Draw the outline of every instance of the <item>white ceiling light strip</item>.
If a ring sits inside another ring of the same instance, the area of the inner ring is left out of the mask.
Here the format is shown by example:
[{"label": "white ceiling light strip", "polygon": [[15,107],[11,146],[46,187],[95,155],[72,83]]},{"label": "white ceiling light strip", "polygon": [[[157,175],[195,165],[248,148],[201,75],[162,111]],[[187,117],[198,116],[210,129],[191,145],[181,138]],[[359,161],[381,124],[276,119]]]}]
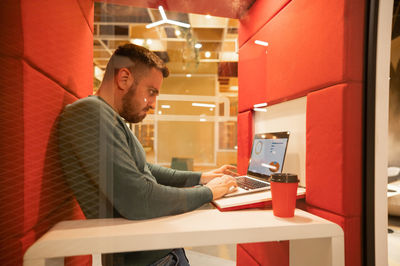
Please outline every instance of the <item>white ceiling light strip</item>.
[{"label": "white ceiling light strip", "polygon": [[201,107],[215,108],[216,106],[215,104],[211,104],[197,103],[192,103],[192,106]]},{"label": "white ceiling light strip", "polygon": [[159,6],[159,10],[163,20],[168,20],[168,19],[164,10],[162,6]]},{"label": "white ceiling light strip", "polygon": [[168,19],[164,10],[162,6],[159,6],[159,11],[161,15],[162,19],[162,20],[151,23],[147,25],[146,26],[147,29],[164,24],[169,24],[176,25],[181,27],[190,28],[190,24],[185,23],[173,20]]}]

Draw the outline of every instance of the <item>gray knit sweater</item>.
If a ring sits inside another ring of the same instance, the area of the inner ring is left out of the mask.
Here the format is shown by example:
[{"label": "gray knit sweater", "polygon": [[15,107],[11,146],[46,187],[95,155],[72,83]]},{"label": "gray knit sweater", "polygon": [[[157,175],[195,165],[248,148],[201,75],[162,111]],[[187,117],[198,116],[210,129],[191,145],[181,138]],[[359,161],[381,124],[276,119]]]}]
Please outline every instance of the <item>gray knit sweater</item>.
[{"label": "gray knit sweater", "polygon": [[[123,217],[129,219],[146,219],[191,211],[212,200],[212,191],[206,187],[192,187],[199,184],[201,173],[174,170],[147,163],[144,150],[139,142],[126,125],[121,117],[103,100],[97,96],[91,96],[67,105],[59,118],[58,129],[59,154],[63,171],[68,184],[74,193],[84,213],[87,218],[102,218]],[[167,254],[169,250],[114,254],[114,262],[118,261],[115,265],[145,265],[155,261]]]}]

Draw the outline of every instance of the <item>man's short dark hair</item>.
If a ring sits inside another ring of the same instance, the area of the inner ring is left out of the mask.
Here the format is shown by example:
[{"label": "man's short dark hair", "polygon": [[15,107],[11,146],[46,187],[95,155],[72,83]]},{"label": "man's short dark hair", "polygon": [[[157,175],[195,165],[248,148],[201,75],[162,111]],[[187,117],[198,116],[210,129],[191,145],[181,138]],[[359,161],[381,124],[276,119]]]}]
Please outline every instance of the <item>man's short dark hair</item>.
[{"label": "man's short dark hair", "polygon": [[[169,71],[163,60],[159,58],[156,54],[144,47],[129,43],[118,47],[114,53],[111,57],[106,69],[105,77],[109,76],[112,73],[114,73],[123,67],[127,67],[133,72],[135,72],[135,69],[140,69],[144,67],[148,69],[155,68],[162,72],[164,78],[169,77]],[[125,60],[129,58],[131,60]]]}]

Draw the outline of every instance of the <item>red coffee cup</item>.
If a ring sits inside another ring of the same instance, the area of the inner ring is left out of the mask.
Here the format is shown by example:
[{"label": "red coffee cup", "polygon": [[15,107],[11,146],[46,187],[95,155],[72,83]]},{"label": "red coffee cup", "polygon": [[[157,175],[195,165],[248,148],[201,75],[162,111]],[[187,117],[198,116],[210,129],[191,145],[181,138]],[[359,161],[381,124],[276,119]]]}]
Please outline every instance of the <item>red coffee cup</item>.
[{"label": "red coffee cup", "polygon": [[273,211],[274,215],[280,217],[293,217],[296,204],[296,200],[298,184],[299,181],[297,175],[293,174],[283,173],[275,173],[271,175],[270,185],[271,184],[272,203]]}]

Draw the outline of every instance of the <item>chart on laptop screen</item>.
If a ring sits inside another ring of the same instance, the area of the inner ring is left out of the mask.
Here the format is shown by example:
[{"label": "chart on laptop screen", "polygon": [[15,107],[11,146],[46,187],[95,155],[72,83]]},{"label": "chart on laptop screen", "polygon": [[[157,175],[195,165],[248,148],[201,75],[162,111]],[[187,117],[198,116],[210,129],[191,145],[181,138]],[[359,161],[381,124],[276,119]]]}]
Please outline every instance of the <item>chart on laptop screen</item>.
[{"label": "chart on laptop screen", "polygon": [[282,170],[282,166],[286,150],[288,138],[277,138],[275,139],[255,139],[255,141],[248,170],[255,173],[271,175],[273,173],[280,173]]}]

